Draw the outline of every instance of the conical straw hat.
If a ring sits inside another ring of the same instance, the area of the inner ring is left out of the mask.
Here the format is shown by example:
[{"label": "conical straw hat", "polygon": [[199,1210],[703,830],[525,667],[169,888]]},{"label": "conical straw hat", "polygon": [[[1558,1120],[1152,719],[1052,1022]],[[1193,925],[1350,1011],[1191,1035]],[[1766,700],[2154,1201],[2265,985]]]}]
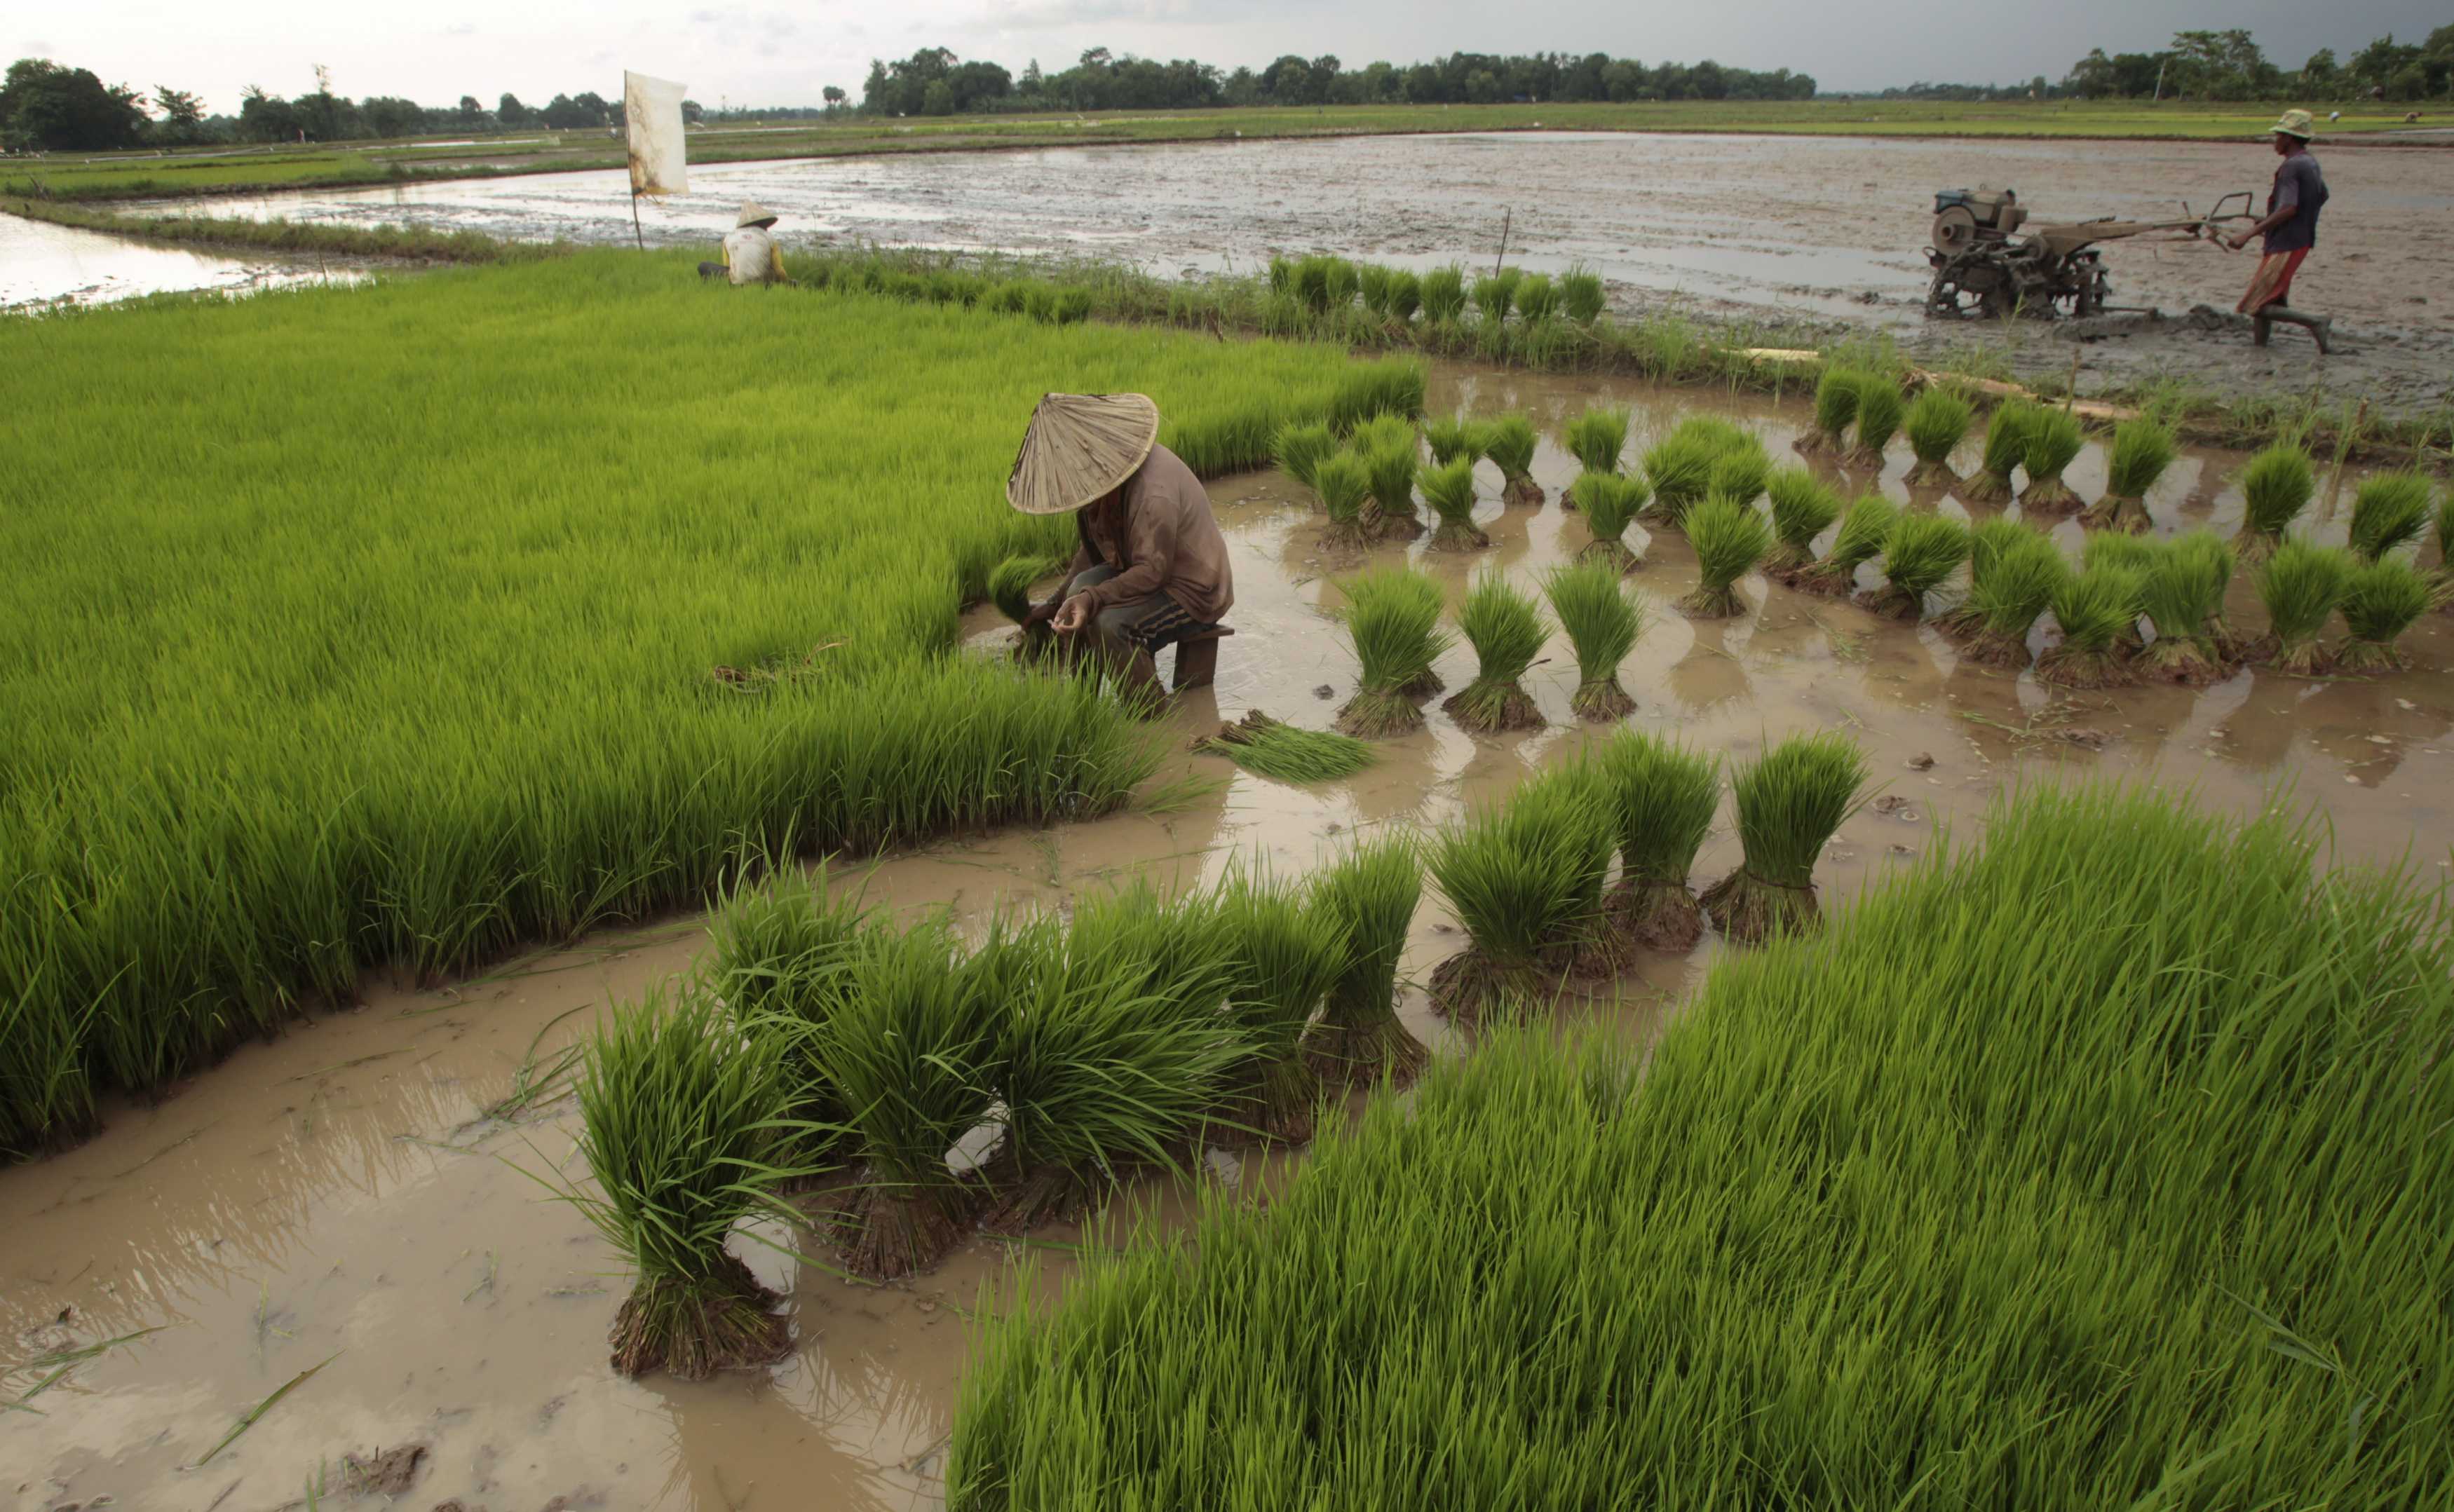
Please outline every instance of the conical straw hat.
[{"label": "conical straw hat", "polygon": [[774,222],[777,217],[754,200],[746,200],[741,205],[736,219],[736,229],[745,228]]},{"label": "conical straw hat", "polygon": [[1156,403],[1141,393],[1098,395],[1046,393],[1034,413],[1008,481],[1007,497],[1015,508],[1032,514],[1054,514],[1077,510],[1119,486],[1143,464],[1157,439],[1160,420]]}]

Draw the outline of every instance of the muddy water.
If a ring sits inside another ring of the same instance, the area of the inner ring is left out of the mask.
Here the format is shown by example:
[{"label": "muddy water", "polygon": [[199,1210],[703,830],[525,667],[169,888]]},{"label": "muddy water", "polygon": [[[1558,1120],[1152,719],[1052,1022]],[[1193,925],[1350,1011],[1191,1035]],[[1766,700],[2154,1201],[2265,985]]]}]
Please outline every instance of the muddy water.
[{"label": "muddy water", "polygon": [[[163,1330],[77,1367],[19,1413],[0,1413],[0,1501],[23,1507],[271,1508],[296,1501],[318,1469],[339,1486],[341,1454],[422,1442],[430,1455],[403,1506],[535,1507],[895,1508],[934,1504],[970,1315],[983,1287],[1029,1264],[1043,1295],[1059,1288],[1078,1232],[1052,1229],[1025,1247],[981,1240],[916,1285],[859,1288],[766,1248],[736,1246],[793,1301],[800,1348],[780,1372],[692,1385],[614,1378],[603,1341],[623,1284],[608,1250],[578,1215],[525,1177],[573,1173],[570,1104],[490,1117],[529,1064],[568,1043],[603,1008],[691,970],[704,938],[695,921],[682,920],[519,962],[446,992],[370,985],[356,1009],[241,1054],[158,1107],[115,1109],[102,1137],[58,1159],[0,1174],[0,1363],[152,1326]],[[2304,682],[2249,670],[2214,688],[2072,695],[1961,663],[1946,641],[1752,581],[1744,618],[1692,624],[1667,606],[1696,581],[1680,543],[1653,540],[1638,580],[1655,612],[1623,679],[1641,705],[1633,721],[1742,757],[1791,731],[1840,726],[1865,743],[1898,811],[1861,813],[1846,826],[1817,874],[1836,901],[1933,844],[1945,826],[1974,838],[1985,801],[2010,782],[2054,773],[2126,775],[2243,811],[2286,782],[2325,812],[2344,856],[2438,866],[2448,851],[2454,621],[2437,616],[2414,638],[2415,670],[2373,683]],[[1249,776],[1214,757],[1180,758],[1225,786],[1184,809],[939,846],[876,867],[867,885],[895,907],[1058,899],[1140,872],[1171,886],[1213,877],[1239,851],[1303,867],[1341,836],[1375,826],[1438,823],[1586,742],[1567,722],[1568,649],[1557,643],[1531,681],[1550,726],[1499,740],[1465,737],[1439,715],[1355,780],[1306,790]],[[1271,475],[1214,487],[1235,553],[1239,596],[1217,683],[1174,717],[1177,742],[1252,707],[1318,726],[1352,688],[1353,666],[1326,612],[1353,558],[1320,551],[1317,517]],[[1597,396],[1637,405],[1639,444],[1697,407],[1698,396],[1451,371],[1436,387],[1435,408],[1531,408],[1548,428]],[[1582,524],[1552,507],[1505,513],[1488,503],[1489,551],[1420,559],[1455,583],[1494,564],[1524,580],[1584,544]],[[2161,529],[2235,524],[2237,455],[2190,452],[2151,498]],[[1647,1033],[1713,953],[1710,941],[1688,959],[1653,958],[1598,1015]],[[1405,967],[1419,979],[1460,943],[1447,915],[1428,902],[1418,916]],[[1149,1222],[1177,1223],[1196,1195],[1188,1183],[1140,1191],[1128,1208]],[[1728,409],[1783,451],[1804,414],[1748,403]],[[319,1362],[323,1367],[210,1461],[206,1454],[247,1410]],[[1740,853],[1727,826],[1707,841],[1699,872],[1718,876]],[[1443,1052],[1457,1049],[1415,992],[1406,1022]],[[1537,475],[1555,496],[1574,464],[1546,443]],[[1207,1179],[1256,1185],[1267,1175],[1220,1156]],[[2343,492],[2319,506],[2321,536],[2341,537]],[[2071,470],[2083,494],[2102,482],[2094,451]],[[1463,649],[1442,666],[1453,686],[1472,674]],[[986,612],[973,622],[983,647],[1003,636]]]},{"label": "muddy water", "polygon": [[156,293],[194,291],[243,293],[310,283],[356,282],[367,274],[355,265],[254,254],[244,258],[141,244],[111,235],[0,215],[0,312],[102,304]]}]

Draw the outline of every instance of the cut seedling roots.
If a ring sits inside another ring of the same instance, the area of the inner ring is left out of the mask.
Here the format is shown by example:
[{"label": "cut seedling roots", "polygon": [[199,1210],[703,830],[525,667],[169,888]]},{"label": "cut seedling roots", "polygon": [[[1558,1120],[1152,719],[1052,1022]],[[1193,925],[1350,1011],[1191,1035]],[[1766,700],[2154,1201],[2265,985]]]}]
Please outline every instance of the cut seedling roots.
[{"label": "cut seedling roots", "polygon": [[1323,1022],[1310,1034],[1309,1059],[1320,1082],[1329,1086],[1349,1090],[1371,1090],[1386,1080],[1400,1088],[1411,1085],[1428,1061],[1428,1052],[1400,1024],[1393,1008],[1372,1023],[1359,1025]]},{"label": "cut seedling roots", "polygon": [[2010,475],[1981,471],[1961,482],[1959,495],[1965,503],[1996,505],[2008,503],[2014,496],[2014,486]]},{"label": "cut seedling roots", "polygon": [[1702,936],[1705,914],[1685,882],[1622,881],[1604,901],[1606,929],[1651,949],[1675,953],[1689,951]]},{"label": "cut seedling roots", "polygon": [[783,1358],[792,1350],[790,1323],[773,1310],[781,1300],[760,1284],[741,1261],[728,1252],[719,1256],[710,1276],[695,1284],[671,1276],[643,1279],[618,1309],[609,1336],[614,1368],[632,1380],[658,1367],[680,1381],[702,1381],[719,1369],[764,1366]]},{"label": "cut seedling roots", "polygon": [[1441,706],[1460,727],[1478,733],[1496,733],[1539,727],[1543,723],[1537,705],[1519,682],[1488,683],[1478,680],[1444,702]]},{"label": "cut seedling roots", "polygon": [[1537,507],[1545,503],[1546,491],[1528,475],[1510,476],[1505,480],[1501,497],[1504,507]]},{"label": "cut seedling roots", "polygon": [[1642,559],[1620,540],[1597,540],[1590,542],[1579,549],[1576,560],[1580,561],[1590,558],[1598,558],[1611,562],[1624,574],[1632,574],[1643,565]]},{"label": "cut seedling roots", "polygon": [[1434,532],[1428,548],[1438,551],[1459,551],[1484,549],[1491,544],[1487,533],[1470,522],[1454,525],[1443,523]]},{"label": "cut seedling roots", "polygon": [[1691,618],[1715,619],[1735,617],[1743,612],[1744,606],[1736,585],[1720,587],[1701,587],[1676,601],[1676,607]]},{"label": "cut seedling roots", "polygon": [[1594,723],[1615,722],[1633,712],[1638,705],[1614,677],[1581,685],[1571,695],[1571,709],[1581,718]]},{"label": "cut seedling roots", "polygon": [[2094,689],[2135,685],[2137,678],[2119,651],[2111,647],[2101,650],[2078,649],[2063,645],[2045,651],[2036,662],[2036,674],[2041,682],[2076,689]]},{"label": "cut seedling roots", "polygon": [[1814,885],[1794,886],[1764,882],[1741,866],[1705,891],[1700,904],[1726,937],[1741,943],[1759,943],[1776,934],[1800,934],[1820,926],[1820,913]]},{"label": "cut seedling roots", "polygon": [[2079,510],[2084,502],[2057,476],[2052,478],[2032,480],[2020,493],[2019,502],[2024,516],[2035,519],[2062,519]]},{"label": "cut seedling roots", "polygon": [[1335,724],[1340,732],[1362,739],[1381,739],[1411,733],[1421,728],[1425,722],[1422,710],[1406,695],[1383,691],[1360,691],[1338,710]]},{"label": "cut seedling roots", "polygon": [[2087,529],[2115,529],[2137,535],[2146,534],[2152,529],[2152,520],[2143,499],[2108,495],[2081,514],[2081,525]]},{"label": "cut seedling roots", "polygon": [[839,1218],[838,1240],[848,1270],[869,1281],[890,1281],[929,1270],[958,1243],[962,1226],[948,1205],[959,1196],[955,1190],[908,1190],[869,1185],[855,1193]]},{"label": "cut seedling roots", "polygon": [[1961,480],[1946,462],[1919,462],[1912,467],[1903,478],[1904,485],[1913,488],[1933,487],[1950,489],[1960,487]]}]

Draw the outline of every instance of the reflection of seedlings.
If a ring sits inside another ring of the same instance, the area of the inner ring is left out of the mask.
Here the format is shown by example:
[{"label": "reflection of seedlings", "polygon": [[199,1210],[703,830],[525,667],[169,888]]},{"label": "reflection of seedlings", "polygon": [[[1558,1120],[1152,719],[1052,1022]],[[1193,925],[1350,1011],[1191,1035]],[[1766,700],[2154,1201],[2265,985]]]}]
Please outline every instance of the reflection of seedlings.
[{"label": "reflection of seedlings", "polygon": [[1766,482],[1775,544],[1762,565],[1767,576],[1778,582],[1789,583],[1813,561],[1813,541],[1839,517],[1841,506],[1838,496],[1805,467],[1791,467],[1773,473]]},{"label": "reflection of seedlings", "polygon": [[2143,497],[2162,476],[2178,454],[2178,442],[2170,428],[2153,417],[2142,416],[2119,424],[2108,451],[2107,494],[2082,515],[2082,527],[2092,529],[2115,529],[2142,535],[2153,527]]},{"label": "reflection of seedlings", "polygon": [[1358,692],[1338,712],[1338,727],[1348,734],[1369,739],[1405,733],[1422,726],[1424,715],[1413,700],[1419,691],[1438,686],[1432,664],[1451,642],[1439,627],[1442,604],[1439,585],[1427,574],[1411,568],[1394,567],[1364,573],[1341,585],[1348,603],[1343,622],[1359,662]]},{"label": "reflection of seedlings", "polygon": [[1966,597],[1952,609],[1928,621],[1950,639],[1963,643],[1975,637],[1982,628],[1982,616],[1976,607],[1976,596],[2002,551],[2036,534],[2021,523],[1998,516],[1978,523],[1969,531],[1970,589]]},{"label": "reflection of seedlings", "polygon": [[1297,1142],[1309,1139],[1319,1084],[1318,1073],[1298,1051],[1310,1020],[1338,976],[1347,942],[1328,911],[1311,906],[1304,892],[1239,868],[1223,886],[1221,905],[1234,945],[1236,975],[1227,995],[1228,1013],[1252,1043],[1250,1097],[1255,1126],[1263,1137]]},{"label": "reflection of seedlings", "polygon": [[1838,453],[1843,448],[1847,432],[1856,417],[1860,393],[1867,375],[1855,369],[1828,367],[1820,378],[1815,391],[1813,426],[1795,442],[1795,448],[1805,455]]},{"label": "reflection of seedlings", "polygon": [[1431,977],[1433,1005],[1455,1022],[1471,1027],[1493,1003],[1534,1002],[1552,995],[1597,940],[1603,884],[1610,865],[1614,831],[1609,809],[1589,770],[1570,766],[1520,784],[1505,800],[1442,830],[1430,846],[1424,864],[1472,940],[1468,949],[1442,962]]},{"label": "reflection of seedlings", "polygon": [[1910,487],[1954,487],[1961,481],[1950,466],[1950,455],[1964,437],[1974,414],[1969,404],[1959,395],[1940,386],[1929,386],[1908,406],[1902,424],[1917,460],[1903,481]]},{"label": "reflection of seedlings", "polygon": [[1869,774],[1866,759],[1857,744],[1837,732],[1792,737],[1737,773],[1732,786],[1744,858],[1740,867],[1705,892],[1701,902],[1725,935],[1738,942],[1756,943],[1778,934],[1798,934],[1815,926],[1820,918],[1812,878],[1815,860],[1858,805],[1858,792]]},{"label": "reflection of seedlings", "polygon": [[1465,688],[1449,698],[1441,706],[1462,728],[1482,734],[1538,726],[1541,716],[1519,681],[1540,652],[1545,631],[1536,601],[1494,571],[1479,575],[1460,605],[1458,622],[1465,639],[1474,647],[1479,661],[1477,675]]},{"label": "reflection of seedlings", "polygon": [[1703,915],[1688,885],[1696,855],[1709,830],[1719,801],[1720,757],[1674,746],[1650,733],[1626,730],[1614,737],[1599,755],[1596,770],[1617,820],[1621,876],[1607,905],[1610,925],[1646,947],[1678,952],[1691,948],[1702,932]]},{"label": "reflection of seedlings", "polygon": [[2014,496],[2012,473],[2023,461],[2029,432],[2042,410],[2027,400],[2013,400],[1999,407],[1988,421],[1979,473],[1963,485],[1961,497],[1973,504],[2003,504]]},{"label": "reflection of seedlings", "polygon": [[2091,688],[2125,685],[2136,680],[2120,657],[2119,641],[2134,628],[2139,616],[2142,583],[2142,574],[2133,567],[2100,564],[2068,578],[2052,597],[2052,607],[2062,630],[2062,643],[2045,652],[2036,665],[2039,680],[2065,687]]},{"label": "reflection of seedlings", "polygon": [[1347,942],[1314,1034],[1316,1062],[1324,1080],[1342,1086],[1372,1086],[1386,1079],[1399,1085],[1412,1082],[1427,1058],[1423,1047],[1408,1034],[1396,1015],[1396,972],[1420,892],[1420,864],[1413,843],[1400,835],[1361,844],[1311,882],[1311,904],[1335,925]]},{"label": "reflection of seedlings", "polygon": [[2257,592],[2269,616],[2270,631],[2249,659],[2268,661],[2280,671],[2296,675],[2317,675],[2328,669],[2332,657],[2318,638],[2341,601],[2355,562],[2350,553],[2288,538],[2260,569],[2256,579]]},{"label": "reflection of seedlings", "polygon": [[1856,417],[1856,443],[1842,459],[1846,466],[1863,469],[1880,469],[1883,463],[1883,450],[1897,433],[1904,415],[1904,403],[1897,387],[1887,378],[1871,375],[1861,385]]},{"label": "reflection of seedlings", "polygon": [[2243,522],[2234,543],[2243,566],[2254,567],[2263,562],[2283,542],[2285,532],[2314,496],[2315,479],[2311,460],[2297,446],[2280,442],[2259,452],[2243,468],[2240,479],[2244,500]]},{"label": "reflection of seedlings", "polygon": [[1503,506],[1539,506],[1544,500],[1544,491],[1532,478],[1530,468],[1539,439],[1531,419],[1521,414],[1508,414],[1491,423],[1484,451],[1501,471],[1504,481],[1502,499]]},{"label": "reflection of seedlings", "polygon": [[1472,520],[1477,501],[1474,473],[1475,460],[1471,455],[1460,455],[1446,463],[1422,471],[1419,476],[1421,492],[1439,520],[1429,546],[1433,550],[1471,550],[1489,547],[1489,538]]},{"label": "reflection of seedlings", "polygon": [[1879,494],[1867,493],[1851,504],[1842,515],[1833,544],[1822,559],[1794,576],[1793,585],[1800,590],[1835,596],[1847,595],[1853,588],[1858,568],[1880,554],[1900,512],[1897,507]]},{"label": "reflection of seedlings", "polygon": [[1586,721],[1608,722],[1622,718],[1637,706],[1619,681],[1619,667],[1636,645],[1642,628],[1642,609],[1627,591],[1619,570],[1605,561],[1595,560],[1555,569],[1545,580],[1545,592],[1555,615],[1573,645],[1579,679],[1571,699],[1571,708]]},{"label": "reflection of seedlings", "polygon": [[2078,418],[2063,410],[2041,409],[2029,429],[2022,464],[2030,479],[2018,498],[2023,513],[2033,519],[2060,519],[2079,508],[2082,499],[2062,481],[2062,472],[2084,447],[2084,435]]},{"label": "reflection of seedlings", "polygon": [[2028,640],[2033,627],[2065,584],[2070,568],[2053,541],[2017,525],[2018,539],[2001,542],[1986,572],[1973,585],[1968,607],[1975,616],[1975,630],[1963,654],[1976,665],[2018,668],[2029,662]]},{"label": "reflection of seedlings", "polygon": [[1637,475],[1589,472],[1579,476],[1573,490],[1592,538],[1579,553],[1580,558],[1599,558],[1618,570],[1628,571],[1641,565],[1641,559],[1624,544],[1623,535],[1648,498],[1646,480]]},{"label": "reflection of seedlings", "polygon": [[2426,479],[2412,471],[2371,478],[2357,490],[2348,527],[2348,545],[2363,561],[2375,563],[2404,545],[2416,541],[2428,526],[2434,491]]},{"label": "reflection of seedlings", "polygon": [[1743,607],[1736,590],[1737,581],[1755,567],[1771,545],[1771,528],[1761,514],[1750,505],[1715,493],[1688,511],[1685,525],[1698,560],[1701,581],[1694,591],[1678,601],[1679,609],[1694,618],[1726,618],[1739,614]]},{"label": "reflection of seedlings", "polygon": [[1970,549],[1968,532],[1959,522],[1940,515],[1907,514],[1898,519],[1886,539],[1882,560],[1886,587],[1861,596],[1861,606],[1887,619],[1913,622],[1922,617],[1927,597],[1941,588],[1966,558]]},{"label": "reflection of seedlings", "polygon": [[2344,673],[2363,674],[2399,669],[2405,664],[2395,643],[2427,611],[2432,602],[2432,585],[2418,569],[2399,559],[2391,558],[2363,565],[2348,574],[2340,606],[2349,635],[2335,651],[2336,666]]},{"label": "reflection of seedlings", "polygon": [[2212,637],[2233,572],[2232,549],[2211,532],[2199,530],[2178,538],[2156,549],[2142,584],[2142,607],[2157,635],[2138,664],[2146,676],[2185,686],[2203,686],[2223,675],[2223,652]]}]

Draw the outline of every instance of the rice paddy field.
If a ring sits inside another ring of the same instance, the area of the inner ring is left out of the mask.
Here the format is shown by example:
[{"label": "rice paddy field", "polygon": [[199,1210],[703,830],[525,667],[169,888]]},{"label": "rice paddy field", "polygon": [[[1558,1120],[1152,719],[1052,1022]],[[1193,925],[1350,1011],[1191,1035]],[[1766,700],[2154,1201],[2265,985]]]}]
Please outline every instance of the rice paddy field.
[{"label": "rice paddy field", "polygon": [[[13,495],[0,530],[39,594],[4,633],[0,1102],[25,1163],[1,1174],[0,1483],[22,1505],[959,1506],[1566,1504],[2431,1506],[2449,1493],[2448,964],[2454,620],[2438,611],[2454,513],[2439,479],[2178,444],[2153,417],[2073,434],[2033,406],[1964,412],[1855,370],[1777,400],[1145,330],[859,291],[701,288],[679,259],[601,254],[220,304],[156,304],[0,325]],[[1002,469],[1042,388],[1148,389],[1212,491],[1238,590],[1216,682],[1143,720],[1083,682],[1014,659],[1013,608],[1048,591],[1067,530],[1005,508]]]}]

